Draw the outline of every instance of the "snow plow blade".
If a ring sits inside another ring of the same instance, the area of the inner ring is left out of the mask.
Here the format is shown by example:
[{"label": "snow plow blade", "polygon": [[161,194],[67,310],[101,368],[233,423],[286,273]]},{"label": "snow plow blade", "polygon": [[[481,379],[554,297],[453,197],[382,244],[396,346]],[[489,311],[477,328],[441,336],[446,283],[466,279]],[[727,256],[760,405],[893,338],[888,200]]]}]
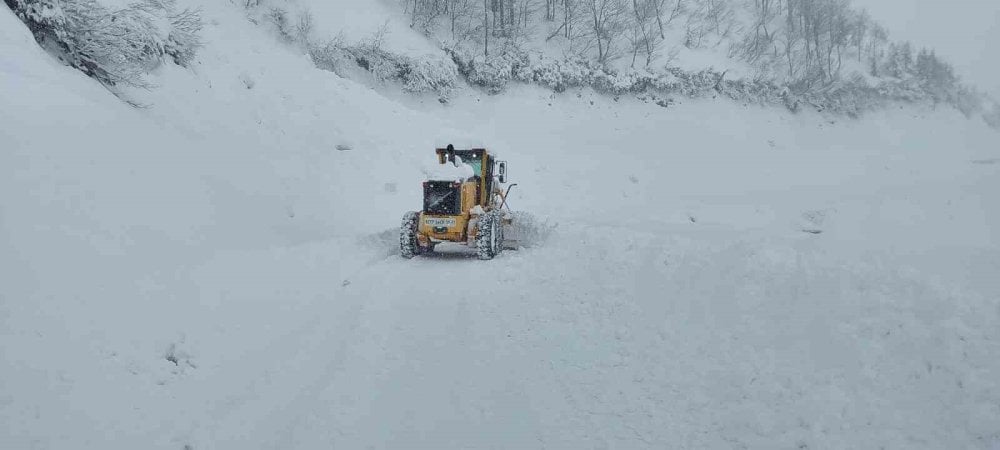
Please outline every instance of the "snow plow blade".
[{"label": "snow plow blade", "polygon": [[528,213],[520,211],[511,211],[507,210],[503,216],[504,248],[507,249],[516,250],[531,247],[542,242],[550,233],[554,226],[547,223],[541,223],[532,215]]},{"label": "snow plow blade", "polygon": [[507,250],[517,250],[521,248],[521,240],[522,242],[521,232],[514,222],[514,217],[510,214],[506,214],[502,220],[503,230],[503,248]]}]

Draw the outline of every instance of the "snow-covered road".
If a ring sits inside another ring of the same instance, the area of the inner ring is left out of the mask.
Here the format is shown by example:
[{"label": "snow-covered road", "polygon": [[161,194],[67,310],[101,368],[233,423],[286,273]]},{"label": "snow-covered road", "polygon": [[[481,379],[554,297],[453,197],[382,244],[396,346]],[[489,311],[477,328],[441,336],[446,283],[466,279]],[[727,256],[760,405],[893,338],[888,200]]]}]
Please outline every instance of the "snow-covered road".
[{"label": "snow-covered road", "polygon": [[[150,109],[130,109],[83,77],[50,61],[12,16],[0,17],[0,279],[0,448],[312,449],[317,448],[995,448],[1000,445],[1000,211],[1000,177],[995,132],[950,110],[913,108],[873,113],[857,120],[710,101],[685,101],[666,109],[634,99],[513,87],[502,97],[462,89],[447,103],[367,88],[316,69],[224,5],[210,5],[203,62],[193,71],[162,67],[162,87],[146,94]],[[419,207],[420,164],[432,159],[433,146],[488,145],[510,163],[511,207],[533,214],[544,233],[531,247],[482,262],[455,249],[410,261],[398,257],[396,227],[404,211]]]},{"label": "snow-covered road", "polygon": [[612,448],[850,447],[861,441],[888,448],[949,446],[988,447],[996,443],[996,364],[987,357],[998,352],[996,319],[982,314],[996,308],[995,297],[939,283],[914,270],[901,269],[876,256],[850,262],[831,254],[818,235],[789,231],[785,236],[753,237],[717,229],[703,233],[681,224],[655,232],[596,224],[558,225],[545,243],[484,263],[457,249],[408,261],[391,254],[395,239],[388,233],[365,240],[356,253],[373,257],[347,275],[319,282],[329,290],[295,312],[302,322],[267,331],[267,342],[232,360],[220,361],[218,373],[204,367],[178,383],[178,401],[202,412],[190,437],[196,447],[247,448]]}]

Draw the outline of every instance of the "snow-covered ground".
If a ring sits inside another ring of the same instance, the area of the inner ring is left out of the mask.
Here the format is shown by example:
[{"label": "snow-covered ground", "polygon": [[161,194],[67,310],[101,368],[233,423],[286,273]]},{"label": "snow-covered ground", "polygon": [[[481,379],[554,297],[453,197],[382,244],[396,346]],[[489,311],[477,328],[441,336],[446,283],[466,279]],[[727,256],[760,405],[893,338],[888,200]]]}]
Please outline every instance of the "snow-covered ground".
[{"label": "snow-covered ground", "polygon": [[[308,58],[248,22],[236,6],[205,4],[205,46],[193,71],[165,65],[155,76],[158,89],[133,94],[149,108],[133,109],[39,50],[17,18],[0,10],[0,448],[242,449],[267,448],[999,448],[1000,436],[1000,134],[949,109],[900,108],[855,120],[710,101],[688,101],[666,108],[624,97],[616,101],[583,91],[557,94],[523,86],[498,97],[464,89],[447,104],[372,89],[314,68]],[[420,182],[435,145],[488,145],[509,161],[513,208],[532,213],[547,233],[535,246],[483,263],[457,249],[407,261],[398,257],[396,228],[403,212],[420,207]]]}]

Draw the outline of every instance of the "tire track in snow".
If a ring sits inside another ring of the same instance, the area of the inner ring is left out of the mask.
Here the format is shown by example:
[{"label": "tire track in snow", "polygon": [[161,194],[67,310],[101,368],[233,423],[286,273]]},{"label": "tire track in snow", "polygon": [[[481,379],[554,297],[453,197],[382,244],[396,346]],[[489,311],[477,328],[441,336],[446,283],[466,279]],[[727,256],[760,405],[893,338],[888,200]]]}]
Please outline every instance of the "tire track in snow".
[{"label": "tire track in snow", "polygon": [[[275,425],[282,422],[281,416],[302,397],[315,393],[325,375],[336,369],[337,363],[343,359],[343,345],[339,346],[332,357],[324,358],[325,364],[318,367],[313,362],[317,355],[325,354],[324,349],[344,333],[350,334],[357,326],[364,305],[354,304],[341,314],[336,322],[330,322],[329,316],[320,314],[299,329],[268,346],[268,351],[262,352],[261,358],[274,357],[293,348],[292,352],[271,361],[267,368],[255,370],[254,375],[235,383],[239,388],[214,403],[208,418],[211,423],[211,432],[207,442],[223,448],[258,448],[276,434]],[[332,331],[329,327],[335,323],[337,331]]]},{"label": "tire track in snow", "polygon": [[[314,448],[320,446],[359,448],[369,445],[392,448],[431,445],[468,448],[472,442],[482,442],[497,427],[496,420],[508,423],[523,422],[525,430],[536,421],[520,417],[530,401],[519,378],[495,373],[497,356],[505,353],[497,349],[498,327],[481,322],[484,310],[495,305],[472,290],[475,285],[488,290],[493,285],[472,274],[484,274],[504,264],[503,257],[485,264],[458,254],[407,261],[390,259],[357,279],[351,287],[368,287],[356,293],[368,299],[361,327],[353,337],[345,368],[328,381],[328,389],[320,396],[304,403],[281,445],[286,448]],[[434,295],[421,295],[430,287]],[[495,330],[483,336],[484,328]],[[449,274],[446,280],[439,279],[442,274]]]},{"label": "tire track in snow", "polygon": [[[353,288],[355,283],[344,286],[349,293],[341,298],[352,299],[352,311],[349,330],[344,334],[336,336],[328,335],[324,342],[329,344],[339,337],[339,342],[335,343],[336,351],[322,366],[307,387],[300,389],[297,396],[285,405],[282,409],[271,414],[267,423],[273,423],[261,437],[260,442],[270,442],[264,448],[282,449],[303,447],[297,444],[296,428],[303,422],[303,418],[313,413],[323,405],[324,399],[323,392],[333,385],[337,383],[338,373],[344,370],[350,357],[357,349],[358,341],[364,341],[364,335],[359,335],[364,324],[371,320],[364,320],[372,314],[371,291],[378,283],[363,283],[367,278],[383,269],[389,257],[379,255],[368,260],[365,265],[352,275],[350,279],[358,279],[366,289]],[[325,346],[316,346],[320,351]],[[314,355],[324,355],[321,351]]]},{"label": "tire track in snow", "polygon": [[[289,421],[296,417],[295,411],[324,388],[327,382],[340,367],[363,315],[366,304],[364,296],[343,294],[344,286],[334,278],[329,285],[330,292],[311,304],[305,314],[311,312],[312,317],[258,351],[226,364],[227,370],[215,374],[206,384],[213,385],[225,393],[209,401],[208,412],[197,429],[206,429],[200,434],[208,447],[241,449],[266,447],[268,442],[281,442]],[[387,258],[383,256],[372,256],[357,270],[361,273],[372,270]],[[329,348],[336,348],[331,356]],[[276,443],[273,448],[283,448]]]},{"label": "tire track in snow", "polygon": [[[305,417],[319,409],[322,404],[322,392],[336,382],[338,372],[343,370],[351,354],[364,342],[366,334],[359,334],[363,324],[371,323],[372,307],[373,290],[380,285],[378,278],[394,255],[380,253],[365,260],[364,264],[353,272],[348,279],[360,281],[332,288],[338,293],[328,300],[348,306],[346,311],[336,316],[338,326],[333,329],[327,321],[332,315],[318,314],[304,326],[267,348],[278,352],[283,348],[296,347],[295,353],[281,361],[276,371],[270,369],[257,376],[236,397],[242,400],[238,410],[230,409],[225,415],[228,422],[235,422],[241,425],[234,428],[234,438],[221,440],[214,435],[210,442],[237,443],[230,448],[272,448],[276,449],[297,448],[295,430]],[[282,383],[287,388],[266,398],[252,399],[258,393],[256,386],[262,379],[268,384]],[[275,376],[280,377],[276,383],[270,380]],[[331,347],[336,349],[332,353],[328,352]],[[302,342],[312,343],[303,347]]]}]

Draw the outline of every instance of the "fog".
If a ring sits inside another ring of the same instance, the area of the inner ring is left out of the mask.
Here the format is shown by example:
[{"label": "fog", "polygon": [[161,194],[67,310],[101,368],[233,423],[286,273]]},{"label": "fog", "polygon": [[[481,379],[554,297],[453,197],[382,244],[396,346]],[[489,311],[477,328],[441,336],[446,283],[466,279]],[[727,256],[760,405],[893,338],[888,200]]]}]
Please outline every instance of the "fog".
[{"label": "fog", "polygon": [[954,65],[958,74],[967,81],[990,92],[994,97],[1000,99],[1000,0],[960,0],[947,2],[924,0],[854,0],[854,4],[869,11],[875,19],[886,26],[894,39],[909,40],[919,47],[933,48],[943,57]]}]

